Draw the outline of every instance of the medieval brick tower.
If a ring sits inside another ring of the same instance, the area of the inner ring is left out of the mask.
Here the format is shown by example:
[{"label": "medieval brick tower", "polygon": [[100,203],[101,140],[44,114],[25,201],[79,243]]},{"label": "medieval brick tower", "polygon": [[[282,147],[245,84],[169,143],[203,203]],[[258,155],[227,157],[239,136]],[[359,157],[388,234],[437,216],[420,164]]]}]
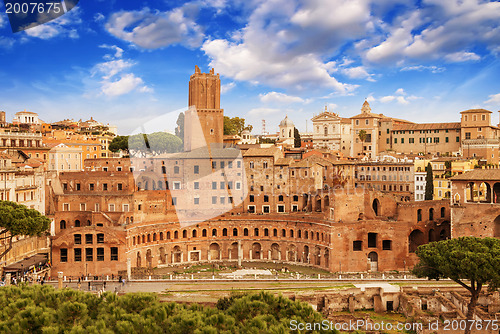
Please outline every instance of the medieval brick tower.
[{"label": "medieval brick tower", "polygon": [[199,67],[195,65],[195,73],[190,77],[189,88],[189,108],[186,112],[185,119],[184,144],[184,150],[188,151],[205,146],[211,147],[214,144],[223,144],[223,109],[220,108],[220,91],[221,91],[219,74],[214,74],[213,67],[209,73],[201,73]]}]

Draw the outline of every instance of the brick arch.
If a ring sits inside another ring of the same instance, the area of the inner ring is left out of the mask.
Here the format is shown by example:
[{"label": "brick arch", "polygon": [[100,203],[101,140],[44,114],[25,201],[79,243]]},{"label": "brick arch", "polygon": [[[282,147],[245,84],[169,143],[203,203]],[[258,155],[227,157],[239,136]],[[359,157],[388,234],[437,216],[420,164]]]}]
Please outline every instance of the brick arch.
[{"label": "brick arch", "polygon": [[496,217],[494,221],[494,232],[493,236],[497,238],[500,238],[500,215]]}]

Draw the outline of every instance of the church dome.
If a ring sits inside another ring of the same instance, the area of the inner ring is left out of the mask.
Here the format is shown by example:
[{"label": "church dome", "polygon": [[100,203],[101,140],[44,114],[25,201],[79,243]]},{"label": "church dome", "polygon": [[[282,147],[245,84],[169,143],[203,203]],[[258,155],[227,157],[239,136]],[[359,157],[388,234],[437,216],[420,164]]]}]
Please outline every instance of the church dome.
[{"label": "church dome", "polygon": [[289,116],[287,116],[281,121],[279,126],[282,127],[294,127],[294,123],[287,117]]}]

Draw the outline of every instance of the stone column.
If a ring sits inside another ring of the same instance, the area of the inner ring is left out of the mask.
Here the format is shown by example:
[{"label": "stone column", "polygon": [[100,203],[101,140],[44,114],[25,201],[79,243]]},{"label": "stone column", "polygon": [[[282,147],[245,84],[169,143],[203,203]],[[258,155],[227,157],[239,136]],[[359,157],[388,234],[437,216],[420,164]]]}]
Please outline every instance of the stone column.
[{"label": "stone column", "polygon": [[6,273],[5,284],[6,286],[10,286],[11,284],[11,273]]},{"label": "stone column", "polygon": [[58,289],[62,289],[63,287],[63,272],[58,272]]},{"label": "stone column", "polygon": [[127,280],[130,281],[131,279],[131,258],[127,258]]},{"label": "stone column", "polygon": [[241,240],[238,240],[238,255],[237,253],[238,257],[238,267],[241,267],[242,263],[242,258],[243,256],[242,251]]}]

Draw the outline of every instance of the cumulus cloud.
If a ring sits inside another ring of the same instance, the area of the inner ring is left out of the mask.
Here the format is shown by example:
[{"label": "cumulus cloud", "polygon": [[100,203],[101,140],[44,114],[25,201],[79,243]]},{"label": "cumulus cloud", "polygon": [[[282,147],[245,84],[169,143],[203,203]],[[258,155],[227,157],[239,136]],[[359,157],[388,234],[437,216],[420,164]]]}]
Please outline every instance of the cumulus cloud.
[{"label": "cumulus cloud", "polygon": [[74,39],[80,38],[76,27],[83,22],[80,17],[80,12],[79,8],[73,8],[72,10],[61,16],[53,20],[48,22],[28,29],[24,31],[25,35],[32,37],[41,39],[46,40],[51,39],[57,37],[68,37]]},{"label": "cumulus cloud", "polygon": [[369,74],[363,66],[355,66],[357,67],[343,68],[341,71],[343,74],[352,79],[365,79],[369,81],[375,81],[372,76],[373,75]]},{"label": "cumulus cloud", "polygon": [[369,0],[346,1],[340,0],[315,0],[304,2],[296,0],[277,0],[273,1],[260,2],[251,15],[246,26],[238,32],[233,34],[233,39],[209,39],[204,43],[202,48],[211,60],[210,65],[217,68],[220,73],[235,80],[241,80],[264,84],[274,87],[300,90],[309,87],[326,87],[342,94],[352,92],[357,86],[339,82],[332,74],[334,62],[327,61],[325,57],[339,49],[348,40],[353,40],[362,36],[366,32],[365,24],[369,18]]},{"label": "cumulus cloud", "polygon": [[[400,88],[395,91],[394,95],[390,95],[384,96],[378,99],[381,103],[387,103],[395,101],[400,104],[406,105],[410,103],[410,101],[415,100],[420,98],[418,97],[413,95],[409,95],[405,92],[403,88]],[[370,102],[378,100],[372,96],[368,96],[370,97],[366,99]]]},{"label": "cumulus cloud", "polygon": [[309,102],[309,100],[305,100],[299,97],[295,96],[288,95],[283,93],[275,92],[274,91],[265,94],[261,94],[259,95],[261,102],[268,103],[281,103],[285,104],[296,103],[305,103]]},{"label": "cumulus cloud", "polygon": [[500,104],[500,93],[497,94],[489,95],[489,99],[483,103],[490,105],[499,106]]},{"label": "cumulus cloud", "polygon": [[140,47],[148,49],[153,49],[166,47],[173,44],[181,44],[188,47],[197,47],[201,45],[204,35],[201,28],[194,20],[196,10],[190,4],[165,12],[154,11],[146,8],[140,11],[122,11],[112,14],[105,26],[108,32],[116,37],[130,42]]},{"label": "cumulus cloud", "polygon": [[130,93],[134,91],[142,93],[148,93],[153,91],[150,87],[146,86],[142,78],[139,77],[129,71],[135,64],[134,62],[128,59],[123,59],[123,49],[120,48],[114,45],[101,45],[100,47],[114,51],[114,54],[107,54],[103,57],[106,61],[96,64],[92,70],[92,76],[100,76],[100,91],[99,95],[104,95],[108,97],[114,97]]},{"label": "cumulus cloud", "polygon": [[379,20],[377,26],[383,33],[383,38],[368,38],[361,43],[361,47],[365,49],[364,59],[372,63],[403,63],[409,60],[437,60],[444,59],[449,62],[460,62],[480,59],[479,55],[466,51],[478,46],[483,46],[492,51],[498,48],[500,41],[498,35],[500,31],[500,3],[475,0],[464,1],[460,0],[443,1],[439,0],[424,0],[419,8],[410,8],[394,19],[394,23],[389,23]]},{"label": "cumulus cloud", "polygon": [[480,60],[480,56],[472,52],[468,52],[462,51],[464,52],[458,52],[449,54],[445,56],[445,59],[450,62],[458,62],[475,61]]},{"label": "cumulus cloud", "polygon": [[229,92],[231,90],[236,86],[235,82],[229,82],[229,83],[221,85],[221,93],[223,94]]}]

